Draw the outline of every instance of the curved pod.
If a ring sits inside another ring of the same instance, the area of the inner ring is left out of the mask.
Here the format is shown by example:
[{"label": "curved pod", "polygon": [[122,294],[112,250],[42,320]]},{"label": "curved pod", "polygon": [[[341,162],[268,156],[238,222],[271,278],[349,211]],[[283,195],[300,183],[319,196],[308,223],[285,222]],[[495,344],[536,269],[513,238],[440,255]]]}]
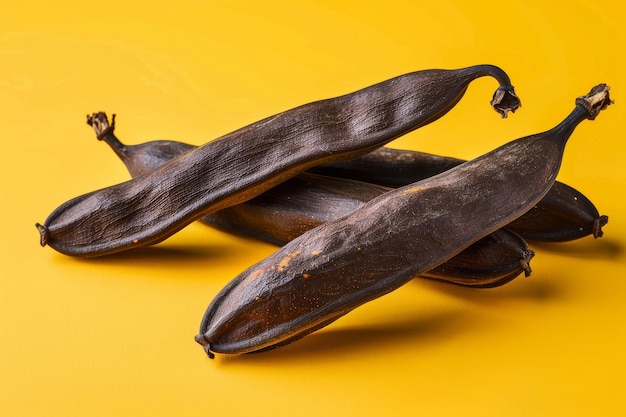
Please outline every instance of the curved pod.
[{"label": "curved pod", "polygon": [[126,182],[77,197],[63,204],[51,213],[43,225],[38,224],[41,245],[47,245],[64,254],[75,256],[94,256],[108,254],[160,242],[206,214],[246,201],[293,176],[321,162],[347,159],[369,152],[408,132],[430,123],[446,114],[461,99],[470,83],[481,76],[494,76],[501,84],[490,103],[503,116],[520,106],[506,73],[488,64],[455,70],[424,70],[400,76],[343,96],[307,104],[264,119],[192,150],[151,172]]},{"label": "curved pod", "polygon": [[[300,174],[248,201],[210,214],[200,219],[200,221],[228,232],[256,238],[281,245],[322,222],[335,219],[356,208],[355,201],[366,201],[386,191],[388,187],[397,188],[436,175],[464,162],[460,159],[413,151],[401,150],[383,147],[356,158],[339,162],[322,164],[311,168],[307,172],[324,175]],[[600,215],[593,203],[581,192],[566,184],[556,181],[551,189],[537,205],[506,226],[524,238],[535,241],[557,242],[574,240],[590,235],[596,238],[603,236],[602,227],[608,223],[608,216]],[[115,134],[115,114],[110,124],[105,113],[99,112],[88,116],[88,122],[94,129],[99,139],[105,141],[121,159],[133,177],[149,172],[195,147],[189,144],[168,140],[156,140],[134,145],[124,145]]]},{"label": "curved pod", "polygon": [[549,131],[510,142],[482,156],[428,179],[386,193],[339,220],[326,223],[296,238],[273,254],[239,274],[217,295],[206,310],[196,340],[211,358],[215,353],[243,353],[261,350],[291,342],[327,325],[360,305],[393,291],[418,275],[449,259],[482,237],[505,225],[531,208],[546,194],[554,182],[560,167],[566,142],[578,124],[585,119],[594,119],[600,111],[610,104],[608,86],[602,84],[593,88],[588,95],[577,99],[575,109],[560,123]]},{"label": "curved pod", "polygon": [[[343,178],[320,176],[305,171],[246,202],[219,211],[203,217],[201,221],[226,232],[262,240],[273,244],[282,245],[320,224],[340,218],[360,207],[366,202],[386,192],[390,188]],[[515,233],[503,228],[480,240],[449,260],[421,275],[425,277],[465,286],[485,288],[503,285],[523,273],[527,276],[531,274],[530,261],[534,255],[525,241]],[[88,116],[88,122],[94,129],[99,139],[105,141],[116,153],[124,163],[132,176],[137,176],[154,169],[173,158],[193,148],[193,146],[179,142],[159,140],[126,146],[115,135],[115,114],[110,124],[105,113],[100,112]]]}]

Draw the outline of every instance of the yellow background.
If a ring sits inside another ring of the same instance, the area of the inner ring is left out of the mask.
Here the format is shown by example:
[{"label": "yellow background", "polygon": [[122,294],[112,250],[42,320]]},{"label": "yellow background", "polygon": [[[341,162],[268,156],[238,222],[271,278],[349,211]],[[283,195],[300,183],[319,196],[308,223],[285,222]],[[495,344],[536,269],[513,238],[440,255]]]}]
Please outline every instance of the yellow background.
[{"label": "yellow background", "polygon": [[[626,95],[624,7],[618,0],[551,2],[545,0],[485,2],[454,0],[364,2],[360,1],[177,1],[168,6],[128,1],[11,2],[0,14],[0,125],[3,145],[0,316],[0,414],[7,416],[341,415],[506,416],[560,416],[617,415],[625,410],[626,293],[624,175]],[[117,114],[117,134],[129,144],[164,138],[200,144],[261,118],[313,100],[336,96],[406,72],[429,68],[454,68],[481,63],[496,64],[509,73],[524,106],[504,121],[487,104],[497,84],[487,77],[472,84],[462,102],[444,118],[391,144],[469,159],[513,139],[553,127],[573,108],[574,99],[602,81],[612,86],[613,105],[592,122],[584,121],[570,140],[559,179],[583,191],[610,220],[601,239],[588,238],[568,244],[534,245],[533,275],[492,290],[473,290],[418,280],[349,314],[332,325],[288,347],[257,355],[207,357],[193,340],[206,307],[218,290],[240,271],[276,250],[273,246],[230,236],[194,223],[158,247],[92,260],[77,260],[40,246],[34,222],[42,222],[62,201],[129,178],[120,161],[85,123],[85,114],[101,110]]]}]

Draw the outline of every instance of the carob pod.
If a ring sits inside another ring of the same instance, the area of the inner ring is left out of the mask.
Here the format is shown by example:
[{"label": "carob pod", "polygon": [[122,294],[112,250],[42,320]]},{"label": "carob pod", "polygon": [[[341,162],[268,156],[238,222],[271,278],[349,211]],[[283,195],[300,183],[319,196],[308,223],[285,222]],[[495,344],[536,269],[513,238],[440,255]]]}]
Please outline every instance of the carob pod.
[{"label": "carob pod", "polygon": [[[323,201],[314,202],[315,193],[297,189],[296,177],[249,201],[206,216],[201,221],[231,233],[237,233],[265,240],[272,243],[283,244],[319,223],[313,220],[326,221],[344,213],[350,207],[342,207],[342,201],[337,201],[337,208],[329,204],[319,207]],[[551,189],[537,205],[507,226],[523,238],[534,241],[555,242],[570,241],[591,235],[597,238],[603,235],[602,227],[608,223],[608,216],[600,214],[592,202],[581,192],[566,184],[556,181]],[[312,167],[308,172],[339,178],[345,178],[395,188],[441,173],[466,161],[461,159],[420,152],[383,147],[354,159]],[[154,169],[196,146],[176,141],[156,140],[134,145],[125,145],[115,135],[115,117],[113,113],[110,124],[106,113],[100,112],[87,116],[88,122],[94,129],[99,140],[105,141],[122,160],[133,177],[141,175]],[[339,179],[332,191],[358,197],[358,192],[364,192],[362,201],[368,201],[370,193],[363,191],[363,186],[355,193],[343,189]],[[315,177],[309,177],[307,184],[315,183]],[[330,210],[326,215],[320,210]],[[329,195],[318,198],[334,198]],[[343,199],[338,194],[335,199]]]},{"label": "carob pod", "polygon": [[500,84],[490,104],[503,116],[521,105],[507,75],[499,68],[488,64],[454,70],[423,70],[400,76],[343,96],[310,103],[261,120],[190,151],[149,173],[125,182],[77,197],[61,205],[41,224],[36,225],[40,233],[40,243],[68,255],[85,257],[103,255],[160,242],[202,216],[250,199],[293,176],[319,163],[347,159],[364,154],[443,116],[461,99],[470,83],[481,76],[493,76]]},{"label": "carob pod", "polygon": [[[230,233],[259,239],[282,246],[306,232],[324,223],[337,220],[361,207],[367,202],[391,190],[383,187],[342,178],[326,177],[308,173],[303,173],[267,191],[261,195],[247,202],[208,215],[201,220],[216,228]],[[488,288],[504,285],[523,273],[527,278],[531,273],[530,262],[535,253],[521,237],[507,228],[501,228],[476,242],[445,262],[422,274],[420,276],[450,283],[478,288]]]},{"label": "carob pod", "polygon": [[376,198],[339,220],[325,223],[293,240],[268,257],[247,269],[229,282],[208,306],[195,339],[211,358],[216,353],[246,353],[276,347],[296,340],[327,325],[361,305],[395,290],[416,276],[440,264],[481,238],[512,221],[536,204],[550,189],[558,173],[567,141],[579,123],[585,119],[592,119],[611,103],[608,86],[601,84],[592,89],[589,94],[576,100],[576,107],[561,123],[547,131],[510,142],[484,155],[428,179],[390,191]]},{"label": "carob pod", "polygon": [[[386,192],[390,188],[343,178],[327,177],[309,173],[302,173],[282,183],[249,201],[213,213],[202,218],[203,222],[230,233],[251,237],[279,245],[283,245],[305,232],[325,222],[335,220],[358,208],[368,201]],[[482,239],[445,263],[422,275],[426,277],[473,287],[491,287],[504,284],[522,273],[528,276],[531,271],[529,263],[534,254],[525,241],[514,233],[504,229]],[[105,141],[123,161],[132,176],[137,176],[154,169],[180,154],[195,147],[179,142],[162,140],[146,142],[136,145],[124,145],[115,134],[115,114],[110,123],[105,113],[100,112],[87,116],[88,124],[93,127],[99,140]]]},{"label": "carob pod", "polygon": [[[230,233],[258,239],[281,246],[305,232],[325,222],[338,219],[360,207],[366,202],[386,192],[390,188],[343,178],[327,177],[304,172],[284,182],[248,201],[205,216],[200,221]],[[527,276],[532,272],[529,263],[534,254],[523,239],[511,231],[501,229],[475,243],[448,261],[423,274],[424,277],[466,286],[486,288],[503,285],[523,273]],[[88,116],[87,121],[94,129],[99,140],[105,141],[123,161],[132,176],[139,176],[156,168],[179,154],[191,150],[193,146],[179,142],[159,140],[135,145],[124,145],[115,134],[115,114],[110,123],[105,113],[99,112]]]},{"label": "carob pod", "polygon": [[[582,193],[569,185],[556,181],[551,189],[537,205],[507,226],[525,239],[536,241],[553,242],[570,241],[591,235],[597,238],[603,235],[602,227],[608,223],[608,216],[600,214],[592,202]],[[400,187],[445,171],[466,161],[456,158],[439,156],[426,153],[406,151],[388,148],[380,148],[360,157],[345,161],[323,164],[313,167],[308,171],[324,175],[353,179],[391,187]]]}]

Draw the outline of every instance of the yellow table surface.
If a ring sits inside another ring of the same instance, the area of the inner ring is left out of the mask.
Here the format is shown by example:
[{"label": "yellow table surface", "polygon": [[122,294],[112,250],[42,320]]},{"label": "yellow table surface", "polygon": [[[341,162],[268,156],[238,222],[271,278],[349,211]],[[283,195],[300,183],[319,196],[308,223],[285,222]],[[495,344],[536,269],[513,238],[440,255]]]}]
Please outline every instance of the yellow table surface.
[{"label": "yellow table surface", "polygon": [[[561,416],[618,415],[626,409],[626,352],[625,173],[626,130],[625,9],[621,2],[608,0],[560,2],[539,1],[475,2],[456,0],[363,2],[330,1],[177,1],[166,7],[133,1],[61,2],[12,2],[0,15],[0,122],[3,144],[2,181],[0,323],[0,414],[4,416],[83,416],[280,415]],[[193,339],[205,309],[217,292],[240,271],[275,251],[275,246],[232,236],[195,223],[153,248],[89,260],[75,259],[40,246],[35,222],[42,222],[61,203],[80,194],[126,180],[129,175],[119,160],[85,123],[85,115],[99,110],[117,114],[117,135],[130,144],[155,139],[175,139],[199,145],[264,117],[318,99],[340,95],[403,73],[429,68],[455,68],[482,63],[496,64],[509,73],[524,106],[504,121],[487,104],[497,84],[489,77],[473,82],[460,104],[443,118],[389,145],[471,159],[517,137],[548,130],[571,111],[575,99],[602,81],[610,85],[614,103],[594,121],[583,121],[569,141],[559,179],[583,191],[610,220],[601,239],[587,238],[565,244],[533,244],[532,275],[491,290],[473,290],[419,279],[354,311],[328,327],[287,347],[256,355],[221,355],[210,361]]]}]

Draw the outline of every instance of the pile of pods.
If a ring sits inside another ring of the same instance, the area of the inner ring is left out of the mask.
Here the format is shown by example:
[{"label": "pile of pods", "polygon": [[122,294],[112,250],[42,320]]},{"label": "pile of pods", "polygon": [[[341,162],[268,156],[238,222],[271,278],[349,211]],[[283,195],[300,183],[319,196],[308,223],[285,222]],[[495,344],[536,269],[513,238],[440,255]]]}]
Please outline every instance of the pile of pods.
[{"label": "pile of pods", "polygon": [[216,353],[246,353],[274,348],[294,341],[325,326],[359,306],[396,289],[418,276],[471,287],[493,287],[505,284],[521,274],[530,275],[529,263],[534,254],[525,241],[568,241],[590,235],[599,237],[607,220],[582,193],[556,180],[567,140],[582,120],[593,119],[611,103],[608,86],[600,83],[575,101],[574,109],[551,130],[517,139],[470,161],[384,147],[392,140],[443,117],[462,97],[471,81],[488,75],[500,83],[490,103],[503,118],[521,105],[506,73],[494,65],[479,65],[455,70],[423,70],[395,77],[352,93],[296,107],[247,126],[198,147],[179,142],[161,140],[126,146],[114,135],[115,114],[110,121],[105,113],[95,113],[87,117],[98,138],[107,142],[125,164],[134,179],[76,197],[59,206],[42,224],[37,223],[41,243],[67,255],[84,257],[101,256],[161,242],[197,219],[216,228],[280,245],[278,250],[233,278],[209,304],[195,339],[211,358]]}]

